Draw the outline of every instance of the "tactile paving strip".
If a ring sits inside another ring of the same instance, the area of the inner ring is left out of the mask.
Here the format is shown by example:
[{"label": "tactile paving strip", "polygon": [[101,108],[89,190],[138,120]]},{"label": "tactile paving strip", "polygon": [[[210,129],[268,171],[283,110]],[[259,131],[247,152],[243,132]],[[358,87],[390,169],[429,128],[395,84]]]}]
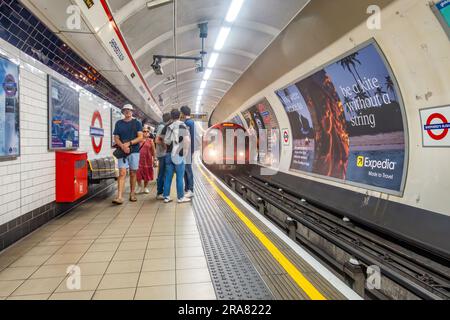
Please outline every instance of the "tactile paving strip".
[{"label": "tactile paving strip", "polygon": [[218,205],[224,201],[219,196],[207,183],[203,177],[199,177],[200,173],[197,170],[196,181],[196,195],[193,201],[194,213],[198,223],[200,233],[204,247],[208,265],[218,300],[273,300],[274,297],[262,277],[255,268],[245,251],[240,239],[224,217],[224,211],[230,211],[230,208]]},{"label": "tactile paving strip", "polygon": [[[237,238],[237,242],[257,271],[276,300],[299,300],[310,299],[305,292],[301,289],[267,250],[221,198],[204,178],[198,170],[196,172],[198,190],[207,194],[207,198],[199,198],[198,200],[214,205],[214,211],[221,223],[232,229],[233,235]],[[342,300],[346,298],[325,279],[311,266],[295,253],[291,248],[260,221],[252,215],[246,215],[259,230],[265,234],[276,247],[280,249],[283,253],[311,282],[327,299],[338,300]],[[240,209],[245,211],[239,203],[235,203]]]}]

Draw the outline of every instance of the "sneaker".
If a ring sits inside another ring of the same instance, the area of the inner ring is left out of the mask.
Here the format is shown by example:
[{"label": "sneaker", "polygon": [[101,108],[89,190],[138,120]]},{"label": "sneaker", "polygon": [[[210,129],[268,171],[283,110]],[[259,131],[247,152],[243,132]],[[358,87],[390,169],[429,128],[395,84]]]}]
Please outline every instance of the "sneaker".
[{"label": "sneaker", "polygon": [[156,199],[159,200],[164,200],[165,199],[163,195],[161,194],[162,195],[157,195]]},{"label": "sneaker", "polygon": [[136,193],[137,194],[143,194],[144,193],[144,189],[141,187],[140,186]]},{"label": "sneaker", "polygon": [[194,197],[194,193],[191,191],[187,191],[185,194],[185,198],[189,198],[189,199],[193,197]]},{"label": "sneaker", "polygon": [[164,203],[169,203],[173,201],[169,198],[164,198]]},{"label": "sneaker", "polygon": [[191,202],[191,199],[186,197],[181,198],[183,199],[178,199],[178,203],[186,203]]},{"label": "sneaker", "polygon": [[144,191],[145,194],[149,194],[150,192],[151,191],[147,188],[145,188]]}]

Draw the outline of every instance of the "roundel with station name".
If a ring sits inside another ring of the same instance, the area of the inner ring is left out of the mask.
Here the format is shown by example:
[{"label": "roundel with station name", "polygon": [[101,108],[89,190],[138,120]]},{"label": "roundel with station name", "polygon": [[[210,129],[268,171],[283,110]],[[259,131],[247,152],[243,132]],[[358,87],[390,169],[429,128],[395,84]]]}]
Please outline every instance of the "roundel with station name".
[{"label": "roundel with station name", "polygon": [[101,115],[99,111],[97,111],[99,110],[95,111],[92,117],[91,125],[90,130],[90,134],[93,148],[95,153],[98,154],[100,153],[102,148],[104,135],[103,123]]}]

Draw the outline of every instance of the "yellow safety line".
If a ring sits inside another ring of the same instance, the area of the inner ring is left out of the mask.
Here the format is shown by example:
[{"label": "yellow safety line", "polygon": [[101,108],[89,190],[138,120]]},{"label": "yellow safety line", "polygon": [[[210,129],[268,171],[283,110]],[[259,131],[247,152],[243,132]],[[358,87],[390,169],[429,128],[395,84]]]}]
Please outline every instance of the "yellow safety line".
[{"label": "yellow safety line", "polygon": [[247,217],[219,188],[214,181],[213,182],[199,166],[198,167],[202,174],[226,203],[245,224],[274,257],[297,284],[312,300],[327,300],[302,274],[283,254]]}]

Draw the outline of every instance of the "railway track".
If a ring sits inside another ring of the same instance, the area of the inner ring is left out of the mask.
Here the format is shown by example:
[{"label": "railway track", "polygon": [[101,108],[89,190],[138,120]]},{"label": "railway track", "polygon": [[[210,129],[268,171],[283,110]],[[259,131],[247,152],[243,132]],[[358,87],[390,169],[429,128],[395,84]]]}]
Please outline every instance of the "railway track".
[{"label": "railway track", "polygon": [[[441,300],[450,299],[450,274],[449,261],[431,254],[425,255],[419,250],[414,250],[384,237],[362,225],[346,220],[341,216],[313,205],[275,184],[258,177],[243,175],[226,175],[222,177],[228,184],[234,186],[251,203],[258,208],[264,207],[266,211],[275,208],[290,217],[289,223],[293,222],[310,230],[352,257],[365,269],[371,266],[379,266],[382,276],[421,299]],[[342,271],[342,265],[337,265],[334,258],[313,244],[310,249],[320,251],[319,255]],[[364,294],[371,298],[392,298],[384,290],[372,291]],[[303,244],[312,244],[296,232],[295,238]],[[279,226],[288,231],[288,222],[276,221]]]}]

